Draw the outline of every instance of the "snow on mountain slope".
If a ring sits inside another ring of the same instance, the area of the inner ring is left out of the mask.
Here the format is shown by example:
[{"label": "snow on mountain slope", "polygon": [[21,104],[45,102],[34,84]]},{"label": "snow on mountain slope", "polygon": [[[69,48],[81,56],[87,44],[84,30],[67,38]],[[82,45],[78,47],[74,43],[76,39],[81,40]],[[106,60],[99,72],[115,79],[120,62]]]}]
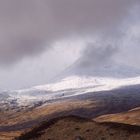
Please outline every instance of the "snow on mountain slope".
[{"label": "snow on mountain slope", "polygon": [[12,91],[8,91],[3,94],[3,95],[5,95],[0,97],[0,103],[2,98],[5,103],[5,101],[9,104],[15,104],[19,106],[30,106],[38,104],[41,104],[47,101],[51,101],[57,99],[84,94],[91,92],[110,90],[124,86],[135,85],[140,84],[140,70],[135,69],[135,68],[120,64],[115,63],[107,63],[100,65],[97,67],[90,65],[91,66],[81,64],[81,63],[82,62],[78,61],[70,67],[59,75],[55,80],[55,81],[49,84],[34,87],[27,89]]},{"label": "snow on mountain slope", "polygon": [[140,77],[130,78],[117,79],[113,78],[92,77],[84,77],[72,76],[62,80],[59,82],[54,83],[45,85],[37,86],[29,89],[23,90],[19,90],[9,93],[9,96],[14,99],[17,99],[18,103],[21,105],[33,103],[40,101],[44,102],[47,101],[51,100],[56,99],[73,96],[81,94],[86,94],[84,93],[99,91],[110,90],[124,86],[135,85],[140,84]]},{"label": "snow on mountain slope", "polygon": [[89,88],[94,88],[93,92],[94,91],[98,91],[99,88],[99,92],[101,90],[109,90],[115,88],[119,88],[117,87],[131,85],[140,84],[140,77],[130,78],[123,78],[119,79],[113,78],[95,77],[86,77],[82,76],[82,77],[75,76],[71,76],[71,77],[64,78],[62,81],[55,83],[41,86],[37,86],[33,88],[38,89],[53,91],[58,91],[72,89]]}]

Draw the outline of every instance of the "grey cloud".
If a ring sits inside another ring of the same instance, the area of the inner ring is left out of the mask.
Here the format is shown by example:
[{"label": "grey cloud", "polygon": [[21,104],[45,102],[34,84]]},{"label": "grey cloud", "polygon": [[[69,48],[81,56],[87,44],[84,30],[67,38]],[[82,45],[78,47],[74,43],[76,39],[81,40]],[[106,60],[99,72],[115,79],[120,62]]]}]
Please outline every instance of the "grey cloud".
[{"label": "grey cloud", "polygon": [[51,43],[60,39],[72,36],[83,36],[98,35],[103,36],[105,35],[112,36],[116,35],[119,29],[120,25],[127,16],[129,11],[137,1],[139,4],[139,0],[77,0],[11,0],[1,0],[0,3],[0,64],[10,64],[16,61],[28,56],[32,56],[43,51],[44,49],[48,49]]},{"label": "grey cloud", "polygon": [[78,61],[77,67],[81,68],[81,69],[92,67],[96,68],[101,66],[102,68],[105,64],[106,65],[110,63],[112,63],[114,54],[118,51],[118,48],[111,45],[112,44],[107,44],[106,47],[104,43],[103,45],[105,46],[95,44],[93,43],[88,43],[88,45],[85,50],[84,53]]}]

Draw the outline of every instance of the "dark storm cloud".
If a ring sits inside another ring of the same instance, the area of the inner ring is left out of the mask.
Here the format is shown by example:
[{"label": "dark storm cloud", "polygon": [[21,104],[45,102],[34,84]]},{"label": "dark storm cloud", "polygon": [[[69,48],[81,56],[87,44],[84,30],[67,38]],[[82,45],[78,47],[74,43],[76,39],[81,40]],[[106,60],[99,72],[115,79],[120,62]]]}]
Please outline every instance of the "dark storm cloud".
[{"label": "dark storm cloud", "polygon": [[[130,10],[137,1],[139,5],[139,1],[135,0],[1,0],[0,3],[0,64],[10,64],[16,61],[28,56],[32,56],[43,51],[44,49],[49,48],[50,44],[57,40],[66,38],[72,36],[90,36],[95,35],[102,36],[106,35],[107,36],[113,36],[120,35],[119,27],[127,16]],[[94,55],[98,49],[94,51]],[[107,52],[103,49],[105,53]]]},{"label": "dark storm cloud", "polygon": [[112,63],[112,58],[113,60],[112,56],[114,56],[114,54],[118,51],[117,47],[114,47],[110,44],[105,45],[107,46],[97,45],[96,43],[96,47],[94,43],[88,43],[88,44],[85,50],[83,56],[82,54],[81,58],[79,58],[77,66],[78,68],[82,68],[83,70],[83,68],[92,67],[92,66],[96,67],[96,68],[101,66],[102,68],[104,64],[106,65],[108,63]]}]

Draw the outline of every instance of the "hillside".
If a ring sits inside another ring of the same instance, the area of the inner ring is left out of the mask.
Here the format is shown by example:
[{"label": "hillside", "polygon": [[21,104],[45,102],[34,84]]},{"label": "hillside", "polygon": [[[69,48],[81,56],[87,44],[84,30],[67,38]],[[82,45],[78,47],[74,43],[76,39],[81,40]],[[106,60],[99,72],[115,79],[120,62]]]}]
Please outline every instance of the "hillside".
[{"label": "hillside", "polygon": [[[77,95],[73,97],[65,98],[57,100],[53,100],[45,103],[45,104],[38,106],[33,107],[35,108],[28,108],[28,105],[25,109],[11,110],[6,110],[5,112],[1,112],[0,119],[0,140],[10,140],[17,136],[19,136],[26,131],[27,131],[37,126],[41,123],[45,121],[51,120],[53,118],[74,115],[86,118],[93,119],[101,116],[104,115],[120,113],[124,113],[135,108],[140,107],[140,85],[135,85],[137,86],[130,86],[112,90],[111,91],[91,92],[81,95]],[[139,124],[138,119],[139,119],[139,115],[137,115],[137,117],[131,119],[137,124]]]},{"label": "hillside", "polygon": [[103,115],[101,116],[96,118],[95,120],[99,122],[116,122],[129,124],[134,125],[139,125],[140,127],[140,107],[138,108],[136,108],[129,111],[115,114]]},{"label": "hillside", "polygon": [[140,138],[140,126],[136,126],[126,125],[118,123],[97,123],[91,120],[74,116],[67,116],[69,117],[65,117],[57,118],[53,119],[48,122],[45,122],[41,125],[33,129],[29,132],[24,134],[15,140],[94,140],[129,140],[139,140]]}]

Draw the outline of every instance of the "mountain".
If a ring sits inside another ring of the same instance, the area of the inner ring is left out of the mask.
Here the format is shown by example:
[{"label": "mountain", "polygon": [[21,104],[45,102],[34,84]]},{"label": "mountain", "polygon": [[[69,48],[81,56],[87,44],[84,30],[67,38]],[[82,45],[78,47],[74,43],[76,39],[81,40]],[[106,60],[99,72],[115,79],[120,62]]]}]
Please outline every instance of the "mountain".
[{"label": "mountain", "polygon": [[140,70],[136,69],[132,67],[120,64],[114,62],[114,64],[110,63],[106,63],[101,65],[97,65],[97,67],[93,67],[92,65],[81,65],[81,61],[77,61],[76,63],[71,66],[66,70],[56,77],[55,80],[51,83],[44,85],[37,86],[26,89],[11,91],[0,92],[0,101],[12,106],[23,107],[29,106],[32,107],[40,105],[46,102],[54,100],[61,99],[87,93],[89,92],[93,92],[110,90],[124,86],[127,86],[140,84]]},{"label": "mountain", "polygon": [[[72,115],[87,118],[91,120],[95,119],[103,115],[116,114],[116,119],[114,116],[114,122],[119,122],[119,115],[116,113],[124,113],[135,108],[140,107],[140,77],[130,78],[117,79],[113,78],[89,77],[82,77],[74,76],[63,79],[59,82],[54,83],[50,84],[33,87],[25,90],[8,91],[4,94],[7,95],[2,102],[5,104],[1,104],[0,121],[0,138],[6,140],[11,140],[16,137],[20,136],[20,135],[30,131],[35,127],[40,127],[40,123],[46,122],[45,125],[47,125],[46,121],[54,118],[67,116]],[[135,117],[131,117],[128,122],[123,121],[123,123],[128,123],[134,122],[132,123],[136,125],[140,124],[138,112],[134,112],[130,114],[131,116],[135,115]],[[88,127],[80,123],[80,128],[86,130]],[[54,133],[56,129],[62,127],[63,125],[59,127],[53,127],[52,132]],[[109,135],[109,131],[102,132],[107,136]],[[96,127],[98,132],[100,132],[100,127]],[[124,130],[118,130],[118,132],[124,133]],[[124,114],[122,120],[126,120]],[[119,134],[117,133],[116,137],[120,138]],[[66,135],[69,135],[71,131],[67,132]],[[117,126],[113,122],[113,127]],[[70,130],[74,127],[69,127]],[[76,125],[75,121],[72,123]],[[111,116],[107,118],[112,118]],[[136,136],[134,134],[134,139]],[[94,126],[94,124],[90,123]],[[109,120],[105,119],[103,120]],[[96,134],[97,133],[91,133]]]},{"label": "mountain", "polygon": [[[0,92],[0,138],[10,140],[21,135],[22,134],[31,130],[35,127],[40,128],[40,124],[47,120],[51,120],[55,117],[61,117],[73,115],[89,119],[86,121],[99,120],[104,120],[104,122],[112,120],[111,130],[116,132],[114,136],[120,139],[120,134],[125,133],[124,139],[128,136],[122,129],[116,129],[116,123],[121,123],[119,126],[124,126],[122,123],[126,123],[130,125],[129,127],[131,128],[131,124],[140,125],[139,116],[139,111],[128,112],[133,109],[140,107],[140,75],[134,70],[122,69],[125,70],[129,76],[122,76],[123,73],[120,67],[116,66],[120,71],[116,71],[119,76],[114,76],[115,66],[113,70],[105,67],[98,72],[103,74],[105,76],[83,73],[78,75],[72,74],[72,71],[66,75],[64,74],[53,82],[48,84],[32,87],[28,89],[24,89],[12,91],[8,91]],[[87,130],[86,126],[79,122],[78,124],[82,130]],[[61,124],[60,127],[56,127],[52,126],[52,132],[54,133],[56,129],[62,128]],[[97,126],[97,133],[100,133],[101,128],[99,123]],[[104,131],[103,127],[103,135],[108,136],[110,131]],[[110,71],[113,75],[109,77],[105,75]],[[132,77],[130,76],[130,72],[137,74]],[[137,135],[132,135],[129,136],[135,139]],[[75,129],[76,122],[74,120],[73,124]],[[74,127],[69,127],[70,131]],[[94,126],[95,122],[90,123]],[[107,124],[106,128],[111,127]],[[69,135],[69,131],[65,134]],[[123,118],[119,119],[121,115]],[[44,132],[49,131],[45,129]],[[128,118],[129,114],[131,117]],[[73,121],[71,117],[69,118]],[[128,121],[124,120],[128,119]],[[64,123],[65,126],[65,120]],[[113,124],[113,130],[112,129]]]},{"label": "mountain", "polygon": [[49,84],[43,85],[38,86],[27,89],[12,91],[2,92],[0,98],[0,103],[4,103],[12,106],[23,107],[29,106],[31,107],[43,104],[43,103],[55,100],[62,99],[79,95],[85,94],[91,92],[108,91],[125,86],[129,86],[136,85],[140,84],[140,77],[126,78],[113,78],[101,77],[81,76],[74,76],[76,75],[68,77],[67,77],[63,79],[58,82],[57,81],[53,83]]},{"label": "mountain", "polygon": [[89,93],[89,92],[106,91],[112,90],[116,88],[119,88],[123,86],[127,86],[140,84],[140,77],[118,79],[114,78],[98,77],[90,77],[80,76],[82,77],[76,76],[72,76],[63,79],[59,82],[52,83],[50,84],[33,87],[29,89],[18,90],[14,91],[9,91],[1,93],[0,99],[0,103],[5,103],[10,105],[10,103],[12,107],[14,105],[21,106],[32,106],[38,104],[42,104],[47,101],[62,99],[68,97],[72,97],[77,95]]}]

